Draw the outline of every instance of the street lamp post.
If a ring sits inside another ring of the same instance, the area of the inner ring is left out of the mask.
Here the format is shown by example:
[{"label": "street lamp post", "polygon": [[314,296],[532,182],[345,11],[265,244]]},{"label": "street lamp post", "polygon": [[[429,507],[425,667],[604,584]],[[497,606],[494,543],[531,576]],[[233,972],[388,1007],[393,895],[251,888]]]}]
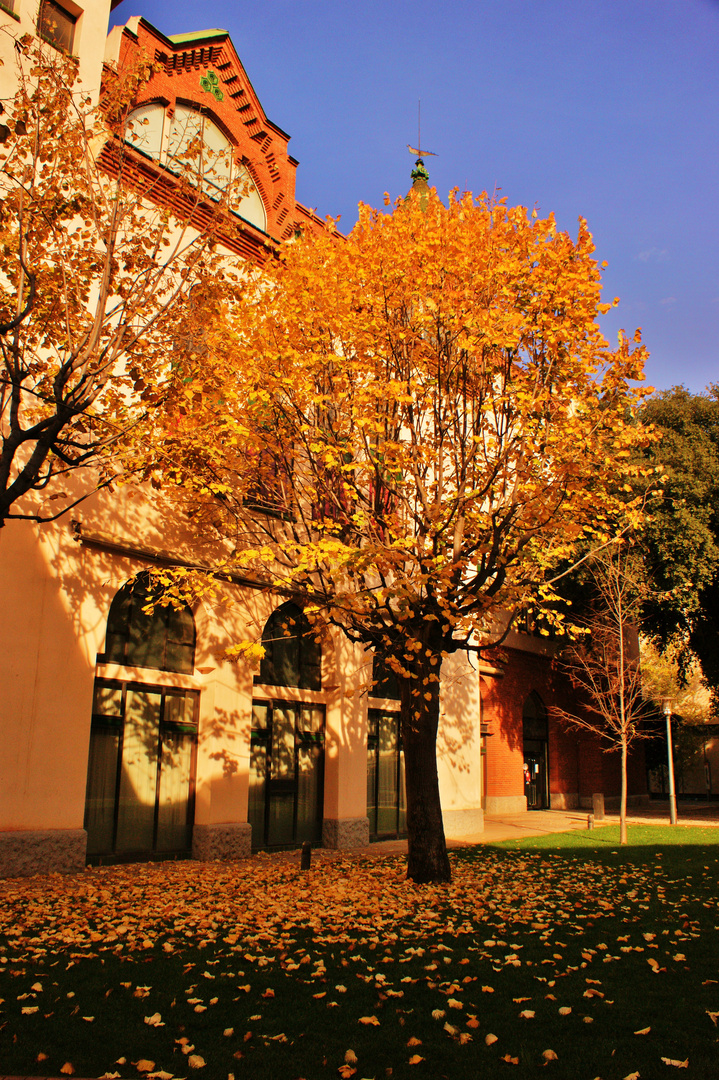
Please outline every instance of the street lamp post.
[{"label": "street lamp post", "polygon": [[664,699],[662,709],[664,715],[666,719],[667,737],[667,746],[669,789],[670,815],[670,822],[673,826],[677,824],[677,810],[674,773],[671,724],[672,710],[672,703],[670,699]]}]

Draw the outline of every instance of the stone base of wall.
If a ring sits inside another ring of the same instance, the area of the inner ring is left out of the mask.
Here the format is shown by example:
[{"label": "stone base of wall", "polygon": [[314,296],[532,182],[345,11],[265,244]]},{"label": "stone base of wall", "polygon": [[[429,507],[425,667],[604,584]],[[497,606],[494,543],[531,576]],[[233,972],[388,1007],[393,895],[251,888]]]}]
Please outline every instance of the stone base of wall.
[{"label": "stone base of wall", "polygon": [[227,823],[208,825],[197,825],[193,826],[192,857],[200,861],[225,861],[245,858],[251,856],[251,825],[245,821],[240,823]]},{"label": "stone base of wall", "polygon": [[446,810],[442,812],[445,836],[449,839],[460,838],[482,833],[484,829],[484,811],[479,808],[469,808],[461,810]]},{"label": "stone base of wall", "polygon": [[579,794],[575,792],[571,793],[550,793],[550,808],[553,810],[569,810],[576,809],[580,806]]},{"label": "stone base of wall", "polygon": [[522,795],[512,796],[491,796],[487,795],[485,801],[484,813],[493,815],[522,813],[527,810],[526,796]]},{"label": "stone base of wall", "polygon": [[324,819],[322,825],[322,847],[331,849],[344,850],[367,846],[369,842],[369,820],[366,816],[361,818],[335,819]]},{"label": "stone base of wall", "polygon": [[59,872],[70,873],[84,870],[86,863],[87,833],[82,829],[59,829],[55,830],[24,830],[0,832],[0,877],[26,876],[39,873]]}]

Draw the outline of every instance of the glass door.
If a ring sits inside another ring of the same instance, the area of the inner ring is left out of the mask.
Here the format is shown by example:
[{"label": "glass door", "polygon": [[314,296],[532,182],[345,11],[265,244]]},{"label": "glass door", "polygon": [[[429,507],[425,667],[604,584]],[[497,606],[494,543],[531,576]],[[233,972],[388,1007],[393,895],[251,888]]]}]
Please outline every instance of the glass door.
[{"label": "glass door", "polygon": [[547,761],[546,742],[538,740],[528,740],[524,739],[524,790],[527,800],[527,810],[548,808],[549,803],[547,785]]},{"label": "glass door", "polygon": [[187,853],[191,848],[199,693],[191,691],[101,680],[96,680],[89,756],[85,824],[88,835],[88,856],[100,862],[107,858],[151,857],[156,854]]},{"label": "glass door", "polygon": [[370,709],[368,713],[368,747],[367,808],[371,839],[402,836],[406,831],[406,803],[404,773],[404,757],[401,742],[399,714]]},{"label": "glass door", "polygon": [[307,840],[318,844],[321,839],[323,800],[324,738],[325,713],[324,706],[295,702],[273,701],[254,701],[252,723],[248,819],[252,827],[252,847],[292,847]]}]

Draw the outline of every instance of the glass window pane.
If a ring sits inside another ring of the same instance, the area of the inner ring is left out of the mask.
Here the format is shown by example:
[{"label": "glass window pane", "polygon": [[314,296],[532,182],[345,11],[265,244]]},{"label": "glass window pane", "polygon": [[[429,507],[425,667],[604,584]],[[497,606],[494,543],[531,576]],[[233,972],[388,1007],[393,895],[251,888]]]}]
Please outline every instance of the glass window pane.
[{"label": "glass window pane", "polygon": [[298,747],[297,824],[295,842],[299,844],[305,841],[319,842],[321,838],[321,819],[322,815],[321,796],[321,768],[323,749],[317,744]]},{"label": "glass window pane", "polygon": [[376,790],[377,765],[376,756],[376,745],[368,746],[367,763],[367,813],[369,820],[369,829],[371,837],[377,833]]},{"label": "glass window pane", "polygon": [[53,0],[42,0],[38,25],[39,32],[42,37],[57,48],[68,54],[72,52],[76,18]]},{"label": "glass window pane", "polygon": [[168,723],[186,724],[195,724],[195,693],[179,694],[166,693],[165,702],[164,721]]},{"label": "glass window pane", "polygon": [[113,847],[113,838],[118,756],[120,737],[119,730],[93,725],[90,743],[85,821],[85,828],[87,832],[87,854],[110,853]]},{"label": "glass window pane", "polygon": [[162,140],[165,117],[165,108],[157,102],[135,108],[128,118],[125,134],[125,140],[156,160],[160,160],[162,149]]},{"label": "glass window pane", "polygon": [[107,716],[122,717],[122,687],[110,686],[98,680],[97,680],[94,687],[93,714],[97,714]]},{"label": "glass window pane", "polygon": [[272,750],[271,775],[273,780],[284,779],[293,779],[295,775],[295,735],[296,707],[289,705],[282,705],[276,704],[273,710],[272,725]]},{"label": "glass window pane", "polygon": [[253,702],[252,711],[252,731],[267,731],[269,724],[269,704]]},{"label": "glass window pane", "polygon": [[248,820],[252,828],[252,843],[256,848],[265,844],[265,814],[267,751],[266,746],[260,743],[252,743],[250,757]]},{"label": "glass window pane", "polygon": [[202,174],[205,183],[205,190],[212,195],[212,189],[216,189],[216,193],[224,191],[230,181],[232,162],[232,148],[230,142],[221,130],[209,118],[204,118],[203,137]]},{"label": "glass window pane", "polygon": [[247,169],[243,166],[239,166],[237,176],[237,192],[234,207],[235,211],[243,218],[263,231],[266,231],[267,225],[265,208],[258,190]]},{"label": "glass window pane", "polygon": [[153,692],[128,690],[126,697],[126,705],[120,786],[116,851],[152,850],[153,843],[159,740],[159,727],[161,695]]},{"label": "glass window pane", "polygon": [[164,670],[187,674],[192,674],[194,666],[194,645],[181,644],[168,640],[166,644],[164,663],[156,665]]},{"label": "glass window pane", "polygon": [[182,105],[177,105],[170,126],[167,163],[168,167],[175,172],[182,172],[188,170],[194,173],[198,173],[201,158],[202,146],[202,116],[194,110]]},{"label": "glass window pane", "polygon": [[398,831],[405,834],[407,827],[406,816],[406,795],[405,768],[404,751],[400,750],[400,756],[399,766],[399,804]]},{"label": "glass window pane", "polygon": [[[168,729],[163,724],[160,785],[158,803],[158,818],[156,851],[176,851],[189,849],[192,844],[188,819],[192,756],[195,737],[192,733]],[[181,697],[173,699],[182,703]]]},{"label": "glass window pane", "polygon": [[300,711],[298,721],[298,730],[304,733],[322,733],[324,729],[324,706],[304,705],[300,706]]},{"label": "glass window pane", "polygon": [[272,793],[269,798],[268,830],[267,845],[294,844],[294,805],[295,797],[293,793]]},{"label": "glass window pane", "polygon": [[378,763],[378,782],[377,827],[378,833],[397,831],[398,791],[398,717],[393,714],[382,714],[379,724]]}]

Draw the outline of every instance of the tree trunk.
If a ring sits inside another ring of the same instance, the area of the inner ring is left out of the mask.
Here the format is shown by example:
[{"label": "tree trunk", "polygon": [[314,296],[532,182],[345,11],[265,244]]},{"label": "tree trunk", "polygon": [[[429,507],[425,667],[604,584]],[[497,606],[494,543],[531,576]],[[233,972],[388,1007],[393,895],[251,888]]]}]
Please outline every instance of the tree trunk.
[{"label": "tree trunk", "polygon": [[400,677],[402,712],[402,734],[405,763],[407,806],[408,857],[407,877],[418,883],[450,882],[451,873],[446,846],[440,800],[437,768],[436,745],[439,716],[439,684],[438,677],[441,658],[441,654],[436,657],[440,661],[433,668],[426,660],[415,657],[408,666],[415,678]]},{"label": "tree trunk", "polygon": [[621,785],[620,808],[620,844],[627,844],[627,755],[628,751],[626,735],[623,732],[621,747]]}]

